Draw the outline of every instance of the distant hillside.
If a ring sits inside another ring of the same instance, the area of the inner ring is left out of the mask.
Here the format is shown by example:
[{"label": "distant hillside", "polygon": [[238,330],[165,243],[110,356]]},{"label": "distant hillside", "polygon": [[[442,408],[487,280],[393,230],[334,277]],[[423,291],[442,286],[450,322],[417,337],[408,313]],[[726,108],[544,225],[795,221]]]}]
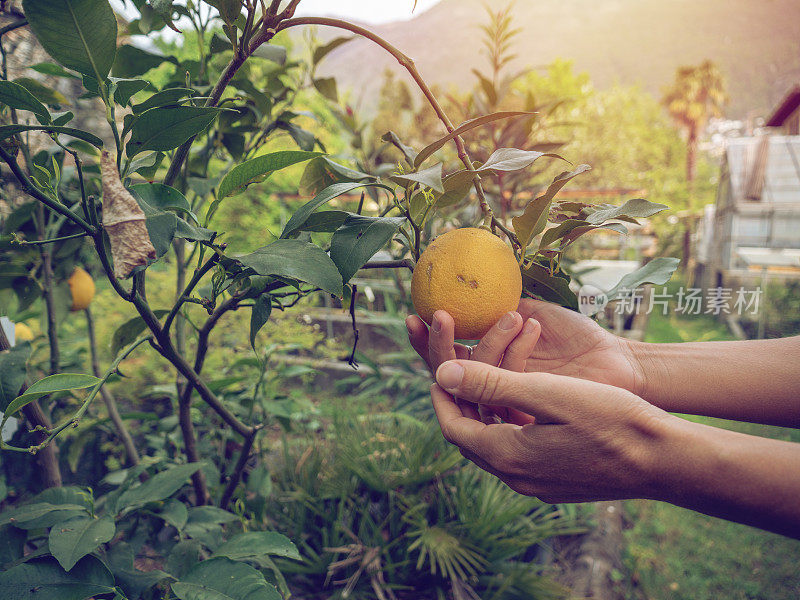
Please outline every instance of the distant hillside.
[{"label": "distant hillside", "polygon": [[[800,0],[516,0],[515,24],[523,29],[514,50],[519,56],[514,67],[545,65],[557,57],[574,59],[577,69],[588,71],[597,87],[605,87],[617,81],[624,84],[640,83],[656,95],[672,79],[677,65],[696,64],[707,57],[719,63],[728,80],[731,99],[726,116],[733,118],[767,114],[793,83],[800,81]],[[429,82],[466,88],[474,84],[470,69],[484,64],[477,25],[484,22],[484,2],[495,8],[505,6],[508,0],[443,0],[440,4],[409,21],[375,27],[376,31],[412,57]],[[373,93],[380,85],[382,72],[388,67],[399,70],[388,55],[362,39],[340,47],[326,59],[321,72],[336,76],[344,88],[351,88],[357,96]],[[332,32],[319,32],[327,38]]]}]

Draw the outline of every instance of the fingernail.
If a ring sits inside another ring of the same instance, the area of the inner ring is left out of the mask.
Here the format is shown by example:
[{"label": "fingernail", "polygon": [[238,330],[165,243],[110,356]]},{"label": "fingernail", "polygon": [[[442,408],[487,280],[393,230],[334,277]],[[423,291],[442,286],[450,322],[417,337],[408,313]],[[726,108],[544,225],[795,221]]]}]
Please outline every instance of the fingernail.
[{"label": "fingernail", "polygon": [[523,333],[528,334],[533,334],[535,331],[538,324],[537,320],[532,319],[528,319],[525,324],[523,328]]},{"label": "fingernail", "polygon": [[437,383],[442,387],[448,390],[457,389],[463,379],[465,370],[459,363],[453,362],[446,362],[437,369],[436,376]]},{"label": "fingernail", "polygon": [[433,332],[437,333],[441,331],[442,325],[442,324],[439,318],[434,314],[431,325]]},{"label": "fingernail", "polygon": [[512,311],[507,313],[502,317],[498,323],[498,329],[507,331],[512,329],[516,323],[516,315],[518,314]]}]

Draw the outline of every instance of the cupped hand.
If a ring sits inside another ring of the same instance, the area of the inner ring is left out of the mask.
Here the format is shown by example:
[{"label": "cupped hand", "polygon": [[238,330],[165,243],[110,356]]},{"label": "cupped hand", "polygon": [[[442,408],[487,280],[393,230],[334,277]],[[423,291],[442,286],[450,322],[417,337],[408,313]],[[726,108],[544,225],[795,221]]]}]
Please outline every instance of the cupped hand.
[{"label": "cupped hand", "polygon": [[611,385],[639,394],[643,388],[643,370],[636,355],[634,342],[617,336],[604,329],[589,317],[551,303],[530,299],[522,299],[518,311],[524,319],[536,319],[541,325],[542,330],[538,342],[526,361],[525,372],[542,372],[578,378]]},{"label": "cupped hand", "polygon": [[[433,372],[446,360],[470,358],[515,371],[544,372],[579,378],[620,387],[635,393],[642,393],[644,381],[643,371],[635,352],[635,344],[629,340],[615,336],[584,315],[551,303],[530,299],[522,299],[512,326],[505,330],[498,324],[479,342],[471,356],[466,346],[453,343],[453,319],[444,311],[436,312],[430,331],[420,317],[412,316],[406,320],[411,343]],[[518,342],[515,338],[523,329],[523,322],[529,328]],[[504,360],[507,345],[512,360]],[[523,362],[518,355],[529,347]]]},{"label": "cupped hand", "polygon": [[[546,502],[576,502],[637,497],[654,498],[658,496],[659,470],[671,438],[669,434],[677,419],[622,388],[549,373],[517,373],[470,360],[455,360],[441,364],[436,373],[436,382],[431,389],[434,407],[445,438],[459,447],[463,455],[485,470],[497,476],[518,493],[538,497]],[[455,398],[478,404],[510,409],[530,417],[527,424],[484,424],[465,411]]]},{"label": "cupped hand", "polygon": [[[430,330],[418,316],[411,316],[406,319],[410,342],[419,355],[425,360],[432,374],[446,361],[458,358],[474,360],[513,371],[523,371],[539,339],[541,326],[533,319],[524,320],[518,312],[513,311],[506,313],[474,347],[454,343],[454,321],[446,311],[441,310],[434,313]],[[514,411],[503,409],[496,411],[488,410],[483,412],[482,420],[490,421],[494,414],[501,419],[521,424],[530,422],[529,417],[522,415],[516,415]],[[458,402],[466,412],[476,419],[481,412],[477,406],[459,399]]]}]

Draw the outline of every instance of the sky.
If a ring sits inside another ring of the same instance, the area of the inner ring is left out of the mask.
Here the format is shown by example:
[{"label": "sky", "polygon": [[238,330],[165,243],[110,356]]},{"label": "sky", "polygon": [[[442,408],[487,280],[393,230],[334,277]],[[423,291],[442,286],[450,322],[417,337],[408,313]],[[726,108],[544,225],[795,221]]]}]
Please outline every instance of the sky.
[{"label": "sky", "polygon": [[[416,10],[412,13],[415,0],[302,0],[297,10],[296,15],[334,16],[374,24],[409,19],[438,3],[441,0],[418,0]],[[123,9],[121,0],[111,0],[112,6],[128,16],[136,15],[135,11]]]},{"label": "sky", "polygon": [[414,0],[302,0],[297,10],[297,15],[313,15],[338,16],[374,24],[408,19],[426,10],[439,2],[439,0],[418,0],[416,10],[412,13]]}]

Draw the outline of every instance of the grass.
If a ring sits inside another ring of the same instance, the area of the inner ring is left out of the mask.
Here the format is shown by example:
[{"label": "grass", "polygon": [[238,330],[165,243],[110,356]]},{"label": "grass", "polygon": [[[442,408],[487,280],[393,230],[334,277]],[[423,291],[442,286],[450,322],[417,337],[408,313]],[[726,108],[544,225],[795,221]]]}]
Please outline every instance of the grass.
[{"label": "grass", "polygon": [[[626,502],[626,510],[633,527],[626,531],[626,552],[624,559],[631,575],[627,597],[637,599],[660,600],[788,600],[800,597],[800,542],[743,525],[728,522],[664,503],[637,500]],[[724,325],[707,317],[678,317],[673,314],[667,316],[652,314],[645,339],[652,342],[708,341],[734,339]],[[754,424],[740,423],[711,418],[686,416],[692,420],[753,435],[800,442],[800,431]]]}]

